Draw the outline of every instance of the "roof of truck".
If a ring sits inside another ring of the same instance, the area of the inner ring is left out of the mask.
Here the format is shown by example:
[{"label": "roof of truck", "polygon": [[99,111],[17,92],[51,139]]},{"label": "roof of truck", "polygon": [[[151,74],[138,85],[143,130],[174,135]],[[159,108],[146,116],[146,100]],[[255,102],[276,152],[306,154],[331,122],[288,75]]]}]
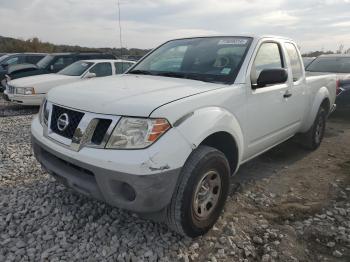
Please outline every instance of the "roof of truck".
[{"label": "roof of truck", "polygon": [[136,63],[133,61],[118,59],[87,59],[89,60],[84,59],[80,61],[89,62],[95,63],[110,62],[119,62],[132,63]]},{"label": "roof of truck", "polygon": [[219,37],[248,37],[257,39],[268,38],[277,38],[286,40],[290,40],[292,41],[294,40],[288,37],[273,35],[264,35],[246,34],[238,34],[236,35],[207,35],[195,36],[180,38],[172,39],[174,40],[183,39],[198,38],[202,38]]}]

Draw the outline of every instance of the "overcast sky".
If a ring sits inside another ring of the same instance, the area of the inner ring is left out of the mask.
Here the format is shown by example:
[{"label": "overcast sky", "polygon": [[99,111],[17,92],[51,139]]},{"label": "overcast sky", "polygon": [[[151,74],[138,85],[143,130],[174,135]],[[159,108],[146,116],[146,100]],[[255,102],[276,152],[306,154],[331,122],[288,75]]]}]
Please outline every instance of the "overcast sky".
[{"label": "overcast sky", "polygon": [[[275,34],[287,36],[295,39],[301,47],[303,52],[313,50],[330,49],[335,50],[342,42],[346,48],[350,48],[350,0],[183,0],[121,0],[121,15],[123,46],[142,48],[152,48],[169,39],[188,36],[222,34],[228,35],[243,34]],[[74,44],[93,47],[119,47],[119,36],[117,0],[0,0],[0,35],[26,39],[35,36],[42,40],[60,44]]]}]

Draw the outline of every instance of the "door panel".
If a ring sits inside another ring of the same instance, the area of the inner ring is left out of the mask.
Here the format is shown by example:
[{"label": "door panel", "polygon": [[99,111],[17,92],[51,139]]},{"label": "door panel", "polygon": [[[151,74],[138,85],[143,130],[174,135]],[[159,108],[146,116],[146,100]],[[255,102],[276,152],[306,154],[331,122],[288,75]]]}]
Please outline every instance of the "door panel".
[{"label": "door panel", "polygon": [[261,44],[253,61],[250,72],[250,80],[252,87],[247,94],[246,118],[244,130],[246,139],[245,144],[246,144],[244,158],[249,158],[278,143],[288,138],[290,129],[293,129],[296,124],[295,119],[288,114],[288,105],[289,98],[283,97],[289,90],[289,80],[285,83],[272,85],[260,88],[257,88],[256,81],[260,73],[263,69],[282,68],[287,68],[287,66],[281,43],[266,41]]},{"label": "door panel", "polygon": [[284,45],[288,58],[290,79],[289,93],[293,95],[288,99],[287,104],[287,114],[293,121],[300,124],[289,130],[290,134],[292,135],[297,132],[302,121],[303,114],[304,116],[307,105],[307,97],[306,90],[307,90],[304,71],[300,56],[296,46],[290,42],[286,42]]}]

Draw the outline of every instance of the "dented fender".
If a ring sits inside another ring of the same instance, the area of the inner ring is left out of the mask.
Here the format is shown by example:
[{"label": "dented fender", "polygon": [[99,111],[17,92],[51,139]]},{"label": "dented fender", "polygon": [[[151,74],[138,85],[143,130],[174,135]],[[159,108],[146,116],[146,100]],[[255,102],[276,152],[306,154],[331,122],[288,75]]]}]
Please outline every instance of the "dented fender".
[{"label": "dented fender", "polygon": [[196,110],[192,112],[190,116],[177,127],[176,128],[182,135],[192,146],[193,150],[195,148],[209,136],[215,133],[220,132],[225,132],[230,134],[236,142],[238,150],[239,162],[242,158],[243,146],[243,136],[241,127],[236,117],[225,109],[218,107],[204,107]]}]

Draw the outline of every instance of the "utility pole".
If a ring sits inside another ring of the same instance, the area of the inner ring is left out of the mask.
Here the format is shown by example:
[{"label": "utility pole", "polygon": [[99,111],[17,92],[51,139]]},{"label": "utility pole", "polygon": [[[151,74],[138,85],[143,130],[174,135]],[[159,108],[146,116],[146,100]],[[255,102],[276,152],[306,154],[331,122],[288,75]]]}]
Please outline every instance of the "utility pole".
[{"label": "utility pole", "polygon": [[121,13],[120,4],[120,0],[117,0],[118,12],[118,16],[119,28],[119,32],[120,48],[120,57],[122,60],[123,55],[122,48],[122,34],[121,19]]}]

